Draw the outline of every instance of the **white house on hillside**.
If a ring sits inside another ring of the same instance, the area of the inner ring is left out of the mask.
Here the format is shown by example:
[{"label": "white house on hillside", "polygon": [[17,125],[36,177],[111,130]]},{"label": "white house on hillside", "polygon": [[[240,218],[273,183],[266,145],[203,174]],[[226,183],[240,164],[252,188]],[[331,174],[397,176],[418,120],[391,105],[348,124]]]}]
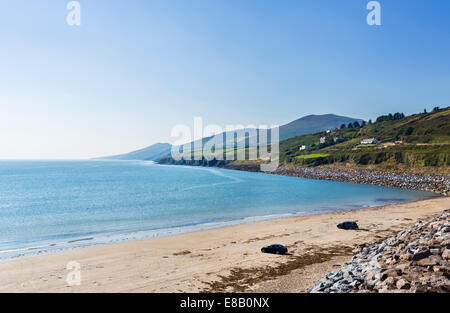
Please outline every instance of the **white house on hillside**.
[{"label": "white house on hillside", "polygon": [[379,140],[375,138],[371,138],[367,139],[363,139],[361,142],[361,144],[365,145],[366,144],[378,144],[379,142]]},{"label": "white house on hillside", "polygon": [[322,144],[326,142],[327,138],[325,137],[321,137],[320,140],[320,144]]},{"label": "white house on hillside", "polygon": [[299,151],[303,151],[307,149],[307,146],[306,145],[302,145],[299,149]]}]

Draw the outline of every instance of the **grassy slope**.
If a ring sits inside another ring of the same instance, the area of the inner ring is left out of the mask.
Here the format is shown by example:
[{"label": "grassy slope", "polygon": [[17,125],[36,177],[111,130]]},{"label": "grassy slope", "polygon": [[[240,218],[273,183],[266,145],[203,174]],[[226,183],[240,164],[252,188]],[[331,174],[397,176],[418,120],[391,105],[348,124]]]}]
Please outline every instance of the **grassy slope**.
[{"label": "grassy slope", "polygon": [[[445,109],[438,112],[411,115],[400,120],[376,123],[357,129],[344,129],[336,131],[327,136],[345,141],[340,143],[318,146],[318,139],[326,134],[322,133],[296,137],[282,143],[282,151],[280,158],[283,163],[303,166],[342,165],[359,167],[364,166],[373,168],[395,170],[412,170],[427,167],[441,167],[443,172],[448,172],[448,167],[450,163],[450,109]],[[361,146],[355,149],[360,143],[362,139],[374,137],[384,142],[403,141],[404,144],[385,148],[374,145]],[[305,154],[329,154],[329,156],[320,158],[301,158],[297,156]],[[303,144],[310,144],[314,141],[316,145],[305,152],[298,152],[299,147]]]},{"label": "grassy slope", "polygon": [[[336,167],[340,166],[395,171],[406,171],[444,173],[450,173],[450,107],[437,112],[417,114],[409,116],[399,120],[379,122],[356,129],[340,129],[328,134],[324,132],[315,133],[298,136],[280,142],[280,163],[288,165],[301,166],[331,166]],[[202,161],[192,162],[188,161],[174,162],[169,158],[162,163],[188,164],[210,166],[221,166],[225,164],[258,164],[262,161],[241,161],[225,162],[221,161],[207,162]],[[360,145],[361,140],[374,137],[378,139],[383,143],[403,140],[404,144],[388,147],[380,147],[380,145]],[[320,138],[325,136],[330,139],[326,144],[319,144]],[[307,151],[298,151],[303,144],[308,146]]]}]

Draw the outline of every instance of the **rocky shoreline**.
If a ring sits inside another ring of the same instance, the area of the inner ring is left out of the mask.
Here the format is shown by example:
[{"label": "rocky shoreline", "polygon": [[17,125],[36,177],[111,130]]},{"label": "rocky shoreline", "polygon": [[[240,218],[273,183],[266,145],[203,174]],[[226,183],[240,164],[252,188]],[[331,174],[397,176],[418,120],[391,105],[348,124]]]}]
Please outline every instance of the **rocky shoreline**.
[{"label": "rocky shoreline", "polygon": [[[425,174],[403,173],[392,173],[377,171],[348,169],[334,168],[313,168],[288,166],[282,165],[272,174],[314,179],[327,180],[386,186],[402,188],[428,191],[440,194],[446,196],[450,195],[450,175],[442,174]],[[259,165],[239,165],[227,164],[224,168],[236,170],[259,172]]]},{"label": "rocky shoreline", "polygon": [[349,263],[337,271],[329,274],[323,279],[317,282],[306,292],[313,293],[345,293],[349,292],[376,293],[424,293],[428,292],[439,293],[450,293],[450,209],[446,209],[442,215],[425,222],[419,222],[410,229],[380,243],[373,244],[369,247],[363,247],[361,252],[353,257]]}]

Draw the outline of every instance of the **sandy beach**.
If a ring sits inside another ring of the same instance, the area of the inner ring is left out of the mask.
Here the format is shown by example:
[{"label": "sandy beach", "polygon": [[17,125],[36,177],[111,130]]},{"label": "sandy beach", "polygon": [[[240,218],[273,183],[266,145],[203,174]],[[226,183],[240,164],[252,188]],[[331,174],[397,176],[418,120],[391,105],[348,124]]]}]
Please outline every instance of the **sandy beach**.
[{"label": "sandy beach", "polygon": [[[420,220],[440,214],[445,209],[450,208],[450,197],[367,209],[301,217],[295,217],[244,224],[160,238],[91,247],[58,253],[0,261],[0,292],[224,292],[303,292],[317,280],[344,263],[364,245],[383,240],[411,226]],[[68,286],[66,278],[69,273],[65,266],[73,260],[81,265],[81,284],[77,286]],[[282,256],[261,254],[260,247],[275,243],[285,244],[289,249],[290,255]],[[336,224],[346,220],[357,220],[361,231],[346,231],[337,229]]]}]

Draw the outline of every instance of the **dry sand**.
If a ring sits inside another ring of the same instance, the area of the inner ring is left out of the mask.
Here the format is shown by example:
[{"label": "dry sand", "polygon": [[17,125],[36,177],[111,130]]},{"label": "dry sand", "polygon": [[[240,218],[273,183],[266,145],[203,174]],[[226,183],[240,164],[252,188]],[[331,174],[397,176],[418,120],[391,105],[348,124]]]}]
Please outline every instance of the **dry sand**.
[{"label": "dry sand", "polygon": [[[52,254],[0,261],[0,292],[208,292],[212,291],[281,292],[303,292],[316,281],[348,260],[360,245],[368,244],[385,239],[423,219],[440,214],[445,209],[450,208],[450,198],[435,198],[435,199],[376,208],[302,217],[294,217],[239,225],[160,238],[98,246]],[[65,266],[70,261],[77,261],[81,266],[81,286],[67,286],[66,277],[69,272]],[[260,247],[274,243],[281,243],[288,247],[291,255],[282,256],[261,254]],[[335,224],[346,220],[357,220],[363,231],[346,231],[337,229]]]}]

